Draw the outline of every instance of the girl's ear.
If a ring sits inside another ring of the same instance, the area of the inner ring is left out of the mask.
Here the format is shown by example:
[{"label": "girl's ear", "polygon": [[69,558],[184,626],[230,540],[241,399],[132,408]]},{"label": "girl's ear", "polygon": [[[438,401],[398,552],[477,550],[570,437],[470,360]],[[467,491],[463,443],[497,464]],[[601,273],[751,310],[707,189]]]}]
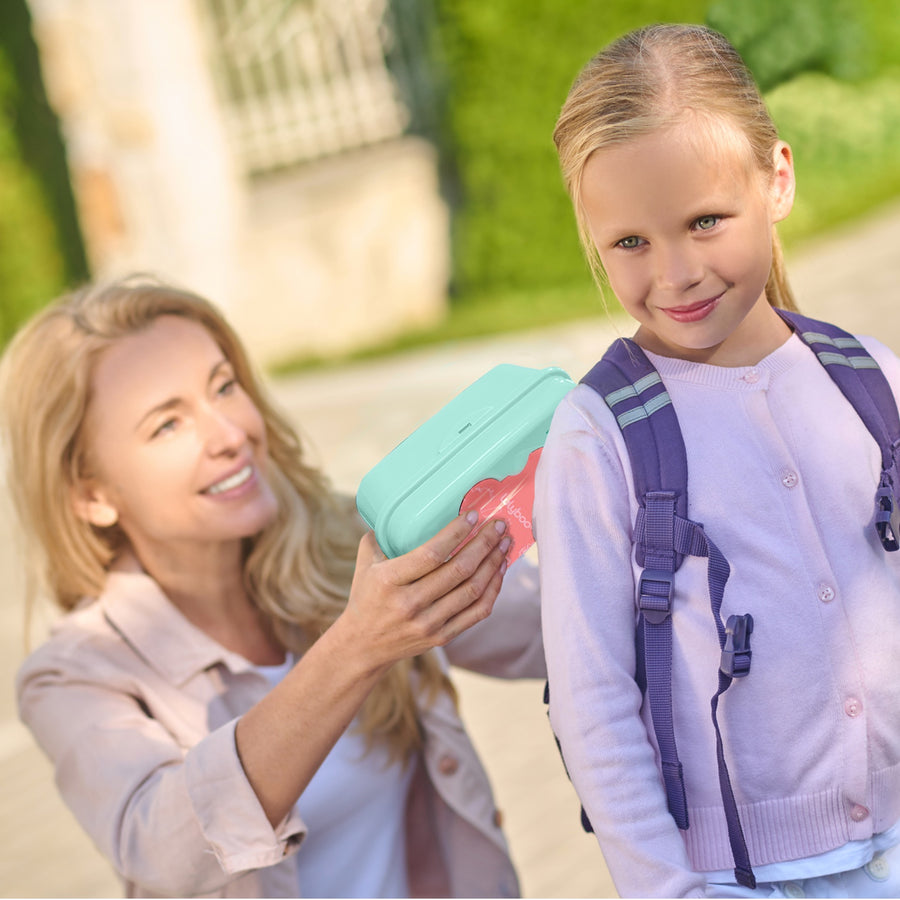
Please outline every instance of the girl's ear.
[{"label": "girl's ear", "polygon": [[795,191],[795,180],[792,151],[789,145],[782,141],[778,141],[773,150],[773,177],[770,189],[770,199],[773,224],[786,218],[793,206]]},{"label": "girl's ear", "polygon": [[92,486],[87,482],[81,482],[71,488],[73,507],[77,517],[99,528],[107,528],[116,524],[118,520],[118,511],[106,499],[100,490]]}]

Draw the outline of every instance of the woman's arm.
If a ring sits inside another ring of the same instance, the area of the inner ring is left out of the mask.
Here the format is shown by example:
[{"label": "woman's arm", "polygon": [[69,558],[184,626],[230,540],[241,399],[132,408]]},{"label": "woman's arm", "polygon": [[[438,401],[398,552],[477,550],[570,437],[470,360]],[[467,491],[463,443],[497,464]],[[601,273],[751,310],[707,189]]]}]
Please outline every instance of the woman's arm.
[{"label": "woman's arm", "polygon": [[385,559],[370,532],[361,541],[349,602],[345,611],[299,661],[281,683],[241,718],[236,729],[237,750],[250,783],[273,827],[284,819],[338,738],[349,725],[376,682],[393,663],[445,644],[490,614],[505,572],[503,522],[489,522],[459,553],[450,556],[474,527],[462,516],[416,550],[395,559]]},{"label": "woman's arm", "polygon": [[[53,763],[61,796],[122,877],[156,894],[178,896],[213,892],[244,872],[278,863],[301,839],[304,825],[291,810],[302,789],[356,712],[380,674],[396,660],[447,641],[489,613],[502,581],[502,536],[490,522],[455,558],[447,559],[473,527],[459,519],[424,547],[396,560],[386,561],[369,535],[361,542],[357,572],[347,610],[276,687],[245,714],[207,734],[202,728],[216,695],[207,695],[201,682],[188,689],[140,655],[115,629],[99,603],[74,616],[55,638],[34,652],[20,670],[17,686],[20,715]],[[241,695],[250,703],[264,691],[255,681]],[[155,707],[166,710],[167,723],[156,718]],[[225,722],[230,712],[221,709],[215,718]]]}]

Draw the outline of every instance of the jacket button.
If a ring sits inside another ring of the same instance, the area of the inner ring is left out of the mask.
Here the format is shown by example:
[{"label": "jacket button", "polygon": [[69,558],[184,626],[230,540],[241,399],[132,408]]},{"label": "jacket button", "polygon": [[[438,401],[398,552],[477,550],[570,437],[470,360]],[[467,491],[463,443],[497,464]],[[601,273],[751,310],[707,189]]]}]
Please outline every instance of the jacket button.
[{"label": "jacket button", "polygon": [[493,816],[493,823],[498,829],[502,827],[503,821],[503,814],[501,810],[495,809]]},{"label": "jacket button", "polygon": [[448,755],[441,757],[438,766],[439,772],[443,775],[453,775],[457,770],[459,766],[458,758]]}]

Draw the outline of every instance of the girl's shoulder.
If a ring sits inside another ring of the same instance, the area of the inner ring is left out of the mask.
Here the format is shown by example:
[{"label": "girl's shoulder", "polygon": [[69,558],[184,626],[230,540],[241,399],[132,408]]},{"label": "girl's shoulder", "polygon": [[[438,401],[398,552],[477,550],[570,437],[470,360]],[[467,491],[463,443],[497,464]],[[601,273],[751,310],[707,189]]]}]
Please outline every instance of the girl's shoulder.
[{"label": "girl's shoulder", "polygon": [[900,359],[893,350],[874,337],[863,335],[855,335],[867,351],[875,360],[887,378],[896,396],[900,395]]}]

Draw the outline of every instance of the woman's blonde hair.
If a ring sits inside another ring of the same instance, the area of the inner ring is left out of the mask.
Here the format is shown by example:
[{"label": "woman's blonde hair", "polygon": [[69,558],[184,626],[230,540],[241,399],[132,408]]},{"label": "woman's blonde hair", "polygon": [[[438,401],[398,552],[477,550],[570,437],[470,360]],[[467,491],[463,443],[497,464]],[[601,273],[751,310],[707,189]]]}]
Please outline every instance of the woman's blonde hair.
[{"label": "woman's blonde hair", "polygon": [[[90,286],[62,298],[36,315],[15,335],[0,364],[0,405],[9,490],[21,524],[30,575],[27,602],[29,611],[39,590],[49,594],[63,611],[71,610],[84,598],[101,594],[111,562],[127,540],[118,528],[95,528],[76,515],[72,494],[81,474],[86,451],[83,424],[90,399],[90,385],[95,359],[116,340],[149,327],[159,316],[176,315],[197,322],[209,332],[233,367],[237,378],[265,421],[270,461],[266,474],[278,502],[278,516],[262,532],[247,541],[244,575],[247,590],[282,645],[299,655],[332,624],[346,606],[355,565],[357,545],[365,529],[351,498],[336,496],[320,471],[306,463],[298,434],[266,397],[240,340],[217,308],[203,298],[141,275],[106,285]],[[361,713],[360,728],[370,740],[384,739],[395,758],[406,758],[422,743],[410,673],[427,698],[452,688],[433,653],[394,665],[370,695]]]},{"label": "woman's blonde hair", "polygon": [[[602,265],[590,235],[581,198],[582,177],[587,160],[595,151],[634,139],[692,116],[698,128],[706,127],[708,135],[722,134],[722,124],[733,126],[744,137],[753,162],[767,180],[774,176],[773,152],[779,136],[751,74],[733,46],[719,33],[699,25],[651,25],[623,35],[590,60],[576,79],[563,106],[553,134],[565,184],[573,203],[582,244],[592,271],[599,285],[603,278]],[[773,225],[772,234],[772,267],[766,287],[767,298],[774,307],[797,309],[787,280],[780,241]]]}]

